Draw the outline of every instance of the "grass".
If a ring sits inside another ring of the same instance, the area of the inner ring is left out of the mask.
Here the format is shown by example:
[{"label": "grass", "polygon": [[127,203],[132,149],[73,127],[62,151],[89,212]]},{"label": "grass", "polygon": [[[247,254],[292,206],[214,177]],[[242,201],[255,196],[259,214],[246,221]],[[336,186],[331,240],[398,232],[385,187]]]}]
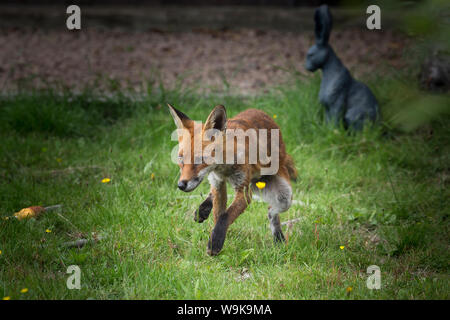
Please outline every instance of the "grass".
[{"label": "grass", "polygon": [[[409,133],[395,129],[397,116],[406,106],[386,80],[377,87],[377,96],[381,97],[386,126],[354,135],[322,125],[320,107],[317,101],[319,76],[292,86],[277,88],[261,96],[243,98],[228,96],[198,96],[186,90],[167,91],[163,87],[137,99],[122,96],[56,94],[51,91],[25,93],[0,97],[0,216],[4,218],[27,206],[63,204],[63,211],[45,213],[41,218],[22,221],[11,219],[0,221],[0,295],[18,299],[385,299],[449,299],[449,293],[449,177],[449,146],[448,107],[438,119],[408,127]],[[178,167],[170,161],[170,152],[177,143],[169,138],[175,126],[165,105],[166,101],[172,103],[194,119],[205,120],[214,105],[224,104],[230,117],[249,107],[262,109],[270,115],[276,114],[289,153],[294,157],[300,178],[293,185],[295,203],[282,217],[282,221],[301,218],[299,222],[284,228],[289,243],[274,247],[266,215],[267,209],[264,203],[254,201],[230,228],[222,253],[217,258],[206,255],[206,245],[213,223],[211,218],[202,224],[194,223],[193,212],[208,192],[208,183],[204,182],[190,195],[177,190]],[[81,290],[68,290],[66,269],[70,264],[81,267]],[[366,268],[375,264],[381,268],[381,290],[368,290]],[[94,235],[103,236],[102,240],[79,249],[64,247],[64,242]],[[108,183],[100,182],[106,177],[112,180]],[[28,292],[20,293],[21,288],[28,288]]]}]

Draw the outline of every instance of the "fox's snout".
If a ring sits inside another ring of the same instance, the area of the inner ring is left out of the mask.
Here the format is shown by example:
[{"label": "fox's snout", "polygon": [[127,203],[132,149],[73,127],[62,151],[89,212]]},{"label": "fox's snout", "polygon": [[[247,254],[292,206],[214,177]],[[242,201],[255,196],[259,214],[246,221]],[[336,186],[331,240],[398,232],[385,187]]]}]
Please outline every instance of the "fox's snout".
[{"label": "fox's snout", "polygon": [[178,183],[178,187],[181,191],[188,192],[189,192],[193,190],[199,185],[202,180],[202,179],[198,177],[195,177],[189,180],[179,180]]},{"label": "fox's snout", "polygon": [[189,181],[183,180],[182,180],[178,182],[178,188],[183,191],[186,189],[188,182]]}]

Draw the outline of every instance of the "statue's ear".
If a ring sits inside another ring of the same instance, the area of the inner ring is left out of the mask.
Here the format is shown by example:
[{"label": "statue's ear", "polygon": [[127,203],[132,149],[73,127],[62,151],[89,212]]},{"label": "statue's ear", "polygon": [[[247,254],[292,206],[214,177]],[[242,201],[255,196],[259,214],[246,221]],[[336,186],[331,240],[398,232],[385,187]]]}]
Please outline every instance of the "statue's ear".
[{"label": "statue's ear", "polygon": [[192,121],[189,117],[169,104],[167,104],[169,108],[169,110],[171,114],[178,129],[182,129],[187,127],[188,122]]},{"label": "statue's ear", "polygon": [[219,130],[222,131],[226,129],[227,116],[225,107],[222,105],[217,105],[212,111],[208,117],[205,123],[204,130],[213,129]]},{"label": "statue's ear", "polygon": [[332,18],[331,14],[327,5],[323,5],[315,10],[314,21],[315,19],[315,31],[316,43],[319,44],[324,45],[328,43],[331,31],[332,25]]}]

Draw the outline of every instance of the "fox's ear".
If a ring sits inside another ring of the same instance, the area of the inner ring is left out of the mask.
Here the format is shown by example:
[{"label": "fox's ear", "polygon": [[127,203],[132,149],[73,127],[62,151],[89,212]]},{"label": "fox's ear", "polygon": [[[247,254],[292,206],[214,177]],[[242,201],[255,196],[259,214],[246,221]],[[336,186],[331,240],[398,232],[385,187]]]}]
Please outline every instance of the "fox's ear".
[{"label": "fox's ear", "polygon": [[189,117],[180,111],[174,108],[172,105],[168,104],[169,110],[171,114],[178,129],[182,129],[186,127],[186,122],[191,120]]},{"label": "fox's ear", "polygon": [[208,117],[205,123],[204,130],[212,129],[216,129],[222,131],[226,129],[227,116],[225,107],[222,105],[217,105],[212,111]]},{"label": "fox's ear", "polygon": [[329,37],[331,32],[332,24],[332,18],[331,14],[327,5],[322,5],[316,9],[314,17],[315,23],[315,33],[316,43],[324,45],[328,43]]}]

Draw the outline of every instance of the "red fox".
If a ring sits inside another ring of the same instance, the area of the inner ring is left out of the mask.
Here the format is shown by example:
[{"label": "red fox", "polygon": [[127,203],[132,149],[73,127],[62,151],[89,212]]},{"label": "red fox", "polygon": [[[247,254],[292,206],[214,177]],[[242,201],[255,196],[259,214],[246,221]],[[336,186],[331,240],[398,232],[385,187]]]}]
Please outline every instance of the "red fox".
[{"label": "red fox", "polygon": [[[275,242],[285,242],[281,227],[279,214],[289,209],[292,201],[292,188],[289,180],[296,180],[297,172],[293,160],[286,152],[279,128],[272,118],[262,111],[254,109],[245,110],[231,119],[227,119],[225,106],[219,105],[214,108],[204,124],[193,121],[186,115],[169,104],[168,107],[178,129],[178,164],[180,168],[180,177],[178,183],[178,188],[186,193],[195,189],[207,175],[211,186],[209,195],[200,205],[194,220],[200,223],[207,219],[212,209],[215,224],[209,239],[206,252],[211,255],[217,255],[222,249],[228,228],[240,214],[244,212],[252,198],[252,191],[260,194],[263,200],[269,204],[268,217]],[[226,181],[230,183],[235,192],[234,202],[226,209],[227,199]],[[270,156],[270,162],[266,161],[262,155],[266,151]],[[275,162],[279,166],[271,172],[267,171]],[[260,151],[257,160],[255,153],[256,147]],[[264,135],[270,139],[271,143],[263,140]],[[212,137],[207,137],[209,131],[214,133]]]}]

